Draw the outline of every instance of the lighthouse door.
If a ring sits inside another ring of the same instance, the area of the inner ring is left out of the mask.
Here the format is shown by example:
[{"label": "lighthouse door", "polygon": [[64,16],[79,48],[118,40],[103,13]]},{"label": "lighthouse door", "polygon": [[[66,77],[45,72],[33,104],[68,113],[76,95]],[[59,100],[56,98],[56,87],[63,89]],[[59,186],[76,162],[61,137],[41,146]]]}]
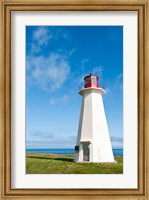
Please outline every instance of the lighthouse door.
[{"label": "lighthouse door", "polygon": [[83,146],[83,161],[89,161],[89,143],[84,143]]}]

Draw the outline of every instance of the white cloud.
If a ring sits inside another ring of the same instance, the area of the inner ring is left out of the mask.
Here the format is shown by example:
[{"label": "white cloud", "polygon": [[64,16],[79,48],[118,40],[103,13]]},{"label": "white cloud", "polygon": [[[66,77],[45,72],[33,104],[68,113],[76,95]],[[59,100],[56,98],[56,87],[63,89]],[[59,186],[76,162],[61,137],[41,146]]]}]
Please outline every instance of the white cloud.
[{"label": "white cloud", "polygon": [[109,95],[107,96],[111,95],[111,91],[110,88],[107,87],[103,87],[103,88],[105,91],[106,92],[105,95]]},{"label": "white cloud", "polygon": [[68,130],[66,129],[64,133],[66,134],[60,134],[58,133],[62,131],[57,129],[55,130],[45,130],[47,131],[41,130],[33,131],[30,133],[30,137],[27,138],[26,143],[27,148],[73,148],[75,146],[76,140],[76,135],[74,135],[75,130]]},{"label": "white cloud", "polygon": [[50,131],[48,130],[39,130],[37,131],[32,131],[31,130],[30,135],[32,138],[36,138],[37,141],[40,141],[42,139],[53,139],[54,137],[54,135],[50,129]]},{"label": "white cloud", "polygon": [[105,85],[106,94],[109,96],[110,94],[110,96],[115,93],[112,92],[119,91],[117,92],[122,92],[123,88],[123,79],[122,81],[123,77],[123,74],[121,73],[117,75],[114,80],[111,81],[106,84]]},{"label": "white cloud", "polygon": [[49,42],[53,37],[53,36],[50,32],[48,28],[40,26],[41,27],[39,27],[33,32],[32,39],[31,49],[31,53],[35,54],[40,52],[43,46],[47,46]]},{"label": "white cloud", "polygon": [[101,66],[93,68],[92,72],[93,74],[101,77],[103,72],[103,68],[104,67]]},{"label": "white cloud", "polygon": [[121,73],[119,74],[118,74],[115,80],[114,85],[114,89],[117,89],[122,90],[123,86],[122,80],[123,78],[123,74]]},{"label": "white cloud", "polygon": [[64,83],[67,79],[70,71],[70,67],[68,62],[66,56],[59,54],[55,53],[51,53],[48,57],[40,56],[39,57],[35,56],[31,56],[27,57],[27,65],[28,73],[27,77],[29,78],[30,83],[33,83],[31,84],[36,85],[42,89],[46,90],[50,90],[54,91],[61,88]]},{"label": "white cloud", "polygon": [[113,142],[117,142],[122,143],[123,142],[123,138],[121,137],[111,136],[111,141]]},{"label": "white cloud", "polygon": [[68,53],[68,56],[71,56],[75,51],[76,53],[76,48],[71,49]]},{"label": "white cloud", "polygon": [[71,32],[67,32],[69,31],[63,29],[59,27],[60,28],[55,28],[57,29],[53,28],[53,32],[55,39],[62,39],[67,40],[71,40],[72,36],[70,33]]},{"label": "white cloud", "polygon": [[[61,50],[61,52],[58,48],[57,53],[53,52],[48,55],[50,56],[44,55],[44,53],[43,48],[49,45],[51,41],[52,40],[65,39],[65,40],[69,38],[70,36],[59,28],[60,29],[54,29],[54,27],[48,27],[40,26],[33,32],[32,37],[32,39],[31,48],[26,60],[27,77],[28,81],[27,79],[28,84],[35,85],[42,89],[46,90],[50,90],[54,91],[61,88],[66,80],[68,79],[69,74],[70,70],[70,66],[68,60],[69,56],[71,56],[76,50],[77,49],[72,49],[69,51],[65,52]],[[41,53],[42,50],[42,54],[38,54],[36,53]]]},{"label": "white cloud", "polygon": [[[61,30],[60,28],[55,30],[53,27],[40,26],[33,32],[32,37],[31,49],[30,53],[34,54],[39,53],[42,49],[42,48],[47,46],[48,44],[49,46],[50,41],[54,40],[65,39],[63,40],[68,40],[70,37],[67,32]],[[71,54],[71,51],[70,52]]]},{"label": "white cloud", "polygon": [[58,98],[51,98],[49,101],[49,103],[53,105],[59,103],[68,103],[66,102],[70,101],[71,97],[67,95],[63,95],[62,97]]},{"label": "white cloud", "polygon": [[34,44],[36,43],[32,43],[31,48],[31,52],[34,53],[39,53],[41,51],[41,47],[38,45],[36,44],[38,43]]},{"label": "white cloud", "polygon": [[84,58],[81,62],[81,69],[83,70],[86,64],[89,60],[88,58]]},{"label": "white cloud", "polygon": [[114,136],[116,137],[112,136],[111,137],[111,142],[113,147],[118,147],[122,148],[123,146],[123,138],[122,137],[118,137]]},{"label": "white cloud", "polygon": [[89,61],[89,59],[88,58],[84,58],[81,62],[82,66],[83,65]]},{"label": "white cloud", "polygon": [[39,46],[46,45],[48,44],[49,40],[53,38],[52,33],[51,35],[48,29],[49,28],[43,27],[38,27],[40,28],[36,28],[38,29],[34,31],[33,36],[33,41],[37,41],[36,42]]}]

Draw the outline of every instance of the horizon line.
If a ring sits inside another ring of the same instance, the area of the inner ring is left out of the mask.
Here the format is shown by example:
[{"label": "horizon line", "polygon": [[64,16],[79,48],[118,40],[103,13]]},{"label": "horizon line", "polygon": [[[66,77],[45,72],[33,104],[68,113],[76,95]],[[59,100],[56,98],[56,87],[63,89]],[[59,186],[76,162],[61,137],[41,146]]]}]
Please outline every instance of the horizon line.
[{"label": "horizon line", "polygon": [[[75,149],[73,148],[26,148],[26,150],[29,149]],[[123,149],[123,147],[112,147],[112,149]]]}]

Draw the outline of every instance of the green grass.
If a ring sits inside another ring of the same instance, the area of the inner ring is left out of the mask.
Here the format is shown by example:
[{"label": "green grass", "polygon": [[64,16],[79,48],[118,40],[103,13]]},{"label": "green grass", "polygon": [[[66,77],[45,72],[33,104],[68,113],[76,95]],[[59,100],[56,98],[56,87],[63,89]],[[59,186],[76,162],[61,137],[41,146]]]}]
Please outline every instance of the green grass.
[{"label": "green grass", "polygon": [[76,163],[74,160],[74,155],[66,155],[46,154],[35,154],[27,153],[26,158],[26,173],[29,174],[122,174],[123,172],[123,157],[118,156],[114,159],[118,162],[115,164],[111,164],[83,163]]}]

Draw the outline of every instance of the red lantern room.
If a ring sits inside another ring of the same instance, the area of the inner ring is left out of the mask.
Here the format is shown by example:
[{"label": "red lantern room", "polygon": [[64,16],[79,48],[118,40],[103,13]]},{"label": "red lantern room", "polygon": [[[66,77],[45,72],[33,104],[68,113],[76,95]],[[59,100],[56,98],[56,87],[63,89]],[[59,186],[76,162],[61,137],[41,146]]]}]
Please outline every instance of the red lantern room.
[{"label": "red lantern room", "polygon": [[99,88],[98,79],[100,78],[97,76],[95,76],[92,74],[85,76],[84,81],[85,81],[84,88],[94,87]]}]

